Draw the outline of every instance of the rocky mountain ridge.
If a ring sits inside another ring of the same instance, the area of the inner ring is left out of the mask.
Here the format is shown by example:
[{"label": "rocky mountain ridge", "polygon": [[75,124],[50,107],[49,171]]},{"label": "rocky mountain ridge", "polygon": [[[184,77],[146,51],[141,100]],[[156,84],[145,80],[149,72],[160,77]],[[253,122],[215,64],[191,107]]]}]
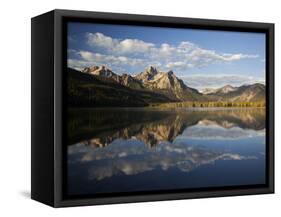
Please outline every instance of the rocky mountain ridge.
[{"label": "rocky mountain ridge", "polygon": [[245,85],[238,87],[234,87],[230,85],[226,85],[220,88],[214,89],[207,89],[200,93],[199,91],[193,88],[189,87],[179,78],[175,75],[173,71],[164,72],[160,70],[153,66],[149,66],[142,72],[134,76],[127,74],[117,75],[119,74],[115,73],[110,69],[105,66],[95,66],[83,69],[81,72],[91,75],[105,78],[110,79],[121,85],[134,89],[152,91],[167,96],[170,100],[177,101],[228,101],[235,102],[242,101],[240,102],[263,101],[265,98],[265,86],[262,84],[256,83],[258,84]]},{"label": "rocky mountain ridge", "polygon": [[204,98],[201,93],[195,89],[189,87],[185,85],[183,81],[176,76],[173,71],[163,72],[157,69],[156,67],[150,66],[140,73],[135,76],[133,76],[126,74],[119,75],[115,73],[111,70],[105,66],[93,66],[95,67],[85,68],[81,72],[92,75],[97,76],[109,78],[120,84],[131,88],[138,89],[144,89],[157,92],[165,95],[171,99],[180,101],[185,100],[199,100]]},{"label": "rocky mountain ridge", "polygon": [[220,88],[207,88],[202,91],[203,94],[215,94],[220,93],[224,94],[235,91],[236,89],[237,91],[237,87],[234,87],[230,85],[226,85]]},{"label": "rocky mountain ridge", "polygon": [[142,72],[134,76],[127,74],[120,75],[114,72],[105,66],[93,66],[95,67],[86,68],[80,71],[68,68],[68,83],[67,87],[69,104],[72,106],[84,107],[103,106],[108,107],[112,106],[123,107],[141,107],[163,103],[180,102],[186,103],[191,102],[195,102],[202,107],[203,103],[210,105],[209,102],[238,102],[241,106],[248,102],[248,107],[250,102],[258,103],[259,105],[263,105],[265,101],[265,85],[257,83],[258,84],[245,85],[238,87],[233,87],[229,85],[205,93],[201,93],[197,90],[186,85],[181,79],[177,77],[173,71],[163,72],[152,66],[149,67]]}]

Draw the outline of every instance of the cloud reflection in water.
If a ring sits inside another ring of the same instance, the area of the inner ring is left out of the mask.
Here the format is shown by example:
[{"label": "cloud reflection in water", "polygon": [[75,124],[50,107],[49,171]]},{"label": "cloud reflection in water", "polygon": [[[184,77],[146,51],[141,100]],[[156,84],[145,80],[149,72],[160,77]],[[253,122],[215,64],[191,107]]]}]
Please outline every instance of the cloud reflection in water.
[{"label": "cloud reflection in water", "polygon": [[[107,125],[101,125],[104,129],[99,133],[94,131],[96,127],[90,128],[93,136],[86,140],[78,139],[81,141],[69,146],[68,147],[68,164],[70,169],[74,165],[85,165],[87,169],[87,176],[89,180],[101,180],[115,176],[122,175],[126,175],[130,176],[154,170],[160,170],[165,171],[171,169],[176,169],[182,172],[189,172],[203,165],[209,165],[213,164],[217,161],[230,161],[253,160],[257,159],[257,156],[252,154],[243,154],[221,148],[215,149],[203,141],[212,140],[216,141],[220,140],[225,141],[230,140],[239,142],[242,139],[256,137],[265,137],[264,120],[264,111],[258,111],[245,110],[241,111],[215,111],[211,112],[207,111],[193,112],[159,112],[156,117],[154,112],[144,112],[141,119],[135,119],[132,117],[138,117],[128,111],[125,116],[121,112],[111,118],[118,117],[118,121],[114,124],[120,125],[120,127],[106,129]],[[198,140],[200,145],[196,145],[189,143],[190,139],[194,139]],[[75,123],[85,123],[89,118],[84,121],[75,119],[71,127]],[[101,117],[91,116],[93,123],[95,120],[102,121]],[[89,131],[90,124],[83,126],[83,136],[85,130]]]}]

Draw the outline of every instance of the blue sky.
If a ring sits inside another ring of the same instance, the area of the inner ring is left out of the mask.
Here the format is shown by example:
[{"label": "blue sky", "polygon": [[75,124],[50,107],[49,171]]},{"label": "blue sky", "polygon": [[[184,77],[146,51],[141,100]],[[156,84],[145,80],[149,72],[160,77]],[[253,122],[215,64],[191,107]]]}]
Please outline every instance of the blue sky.
[{"label": "blue sky", "polygon": [[106,65],[118,74],[127,73],[133,75],[141,72],[150,65],[154,65],[162,71],[167,71],[171,70],[188,85],[199,89],[210,88],[216,88],[228,84],[235,86],[259,82],[264,84],[265,78],[265,34],[261,33],[250,33],[219,31],[154,27],[137,26],[85,23],[68,23],[68,66],[79,70],[85,67],[89,67],[95,65]]}]

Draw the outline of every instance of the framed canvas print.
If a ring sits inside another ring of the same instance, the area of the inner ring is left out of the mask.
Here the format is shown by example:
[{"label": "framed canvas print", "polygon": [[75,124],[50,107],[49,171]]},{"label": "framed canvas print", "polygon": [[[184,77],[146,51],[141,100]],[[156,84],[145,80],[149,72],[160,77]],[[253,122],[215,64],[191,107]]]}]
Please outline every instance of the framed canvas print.
[{"label": "framed canvas print", "polygon": [[59,10],[55,10],[32,19],[32,198],[55,207],[163,200],[242,195],[274,193],[274,24],[242,22],[106,13]]}]

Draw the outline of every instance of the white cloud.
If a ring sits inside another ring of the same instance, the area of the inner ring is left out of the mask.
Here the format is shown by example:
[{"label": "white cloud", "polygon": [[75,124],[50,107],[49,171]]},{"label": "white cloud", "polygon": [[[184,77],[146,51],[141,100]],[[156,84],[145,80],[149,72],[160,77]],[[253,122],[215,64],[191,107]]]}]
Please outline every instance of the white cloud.
[{"label": "white cloud", "polygon": [[101,33],[87,33],[88,44],[92,46],[96,46],[108,49],[109,50],[118,53],[129,53],[148,52],[153,46],[154,48],[154,44],[145,42],[141,40],[135,39],[126,39],[122,40],[114,39]]},{"label": "white cloud", "polygon": [[240,54],[233,54],[235,55],[229,54],[223,54],[222,58],[224,59],[222,60],[229,61],[233,61],[243,59],[247,59],[258,58],[258,55],[254,55]]},{"label": "white cloud", "polygon": [[171,69],[176,68],[186,67],[190,66],[191,69],[193,66],[192,64],[187,64],[184,62],[178,61],[176,62],[169,62],[166,66],[166,67]]},{"label": "white cloud", "polygon": [[[124,149],[129,144],[128,140],[115,139],[110,145],[106,146],[106,151],[101,148],[94,148],[94,146],[84,144],[84,146],[77,144],[69,146],[68,149],[69,158],[71,163],[70,166],[76,166],[82,163],[85,167],[89,180],[102,180],[109,177],[120,175],[120,173],[127,175],[134,175],[157,169],[167,170],[168,168],[180,170],[182,172],[189,172],[201,166],[213,164],[217,161],[222,160],[230,160],[234,161],[247,160],[255,160],[258,158],[253,155],[241,155],[224,150],[222,151],[218,151],[203,147],[195,146],[197,145],[192,146],[188,144],[173,142],[175,143],[168,143],[170,142],[163,143],[152,149],[147,148],[143,145],[138,145],[128,149],[120,154],[120,150]],[[114,159],[114,168],[112,165],[112,159]],[[131,157],[136,155],[140,157]],[[144,156],[146,160],[143,160]],[[136,141],[138,142],[143,143],[140,141]],[[175,158],[175,153],[177,157]]]},{"label": "white cloud", "polygon": [[140,66],[145,67],[145,64],[142,59],[132,58],[121,56],[106,55],[98,53],[94,53],[89,51],[75,51],[77,56],[80,58],[76,59],[68,59],[68,67],[74,68],[80,70],[86,67],[88,67],[96,65],[106,65],[112,68],[118,69],[122,71],[124,71],[125,70],[121,67],[128,66]]},{"label": "white cloud", "polygon": [[248,138],[260,136],[264,136],[265,131],[264,130],[258,131],[250,129],[244,129],[240,126],[234,123],[229,122],[225,120],[223,124],[228,124],[231,128],[227,128],[219,123],[220,122],[213,121],[209,121],[205,119],[198,122],[198,125],[194,126],[192,126],[184,131],[178,138],[179,139],[187,139],[214,140],[236,140],[244,138]]},{"label": "white cloud", "polygon": [[117,47],[117,51],[120,50],[120,51],[125,53],[140,52],[145,52],[150,51],[148,50],[154,46],[152,43],[147,43],[143,41],[136,39],[125,39],[119,43]]},{"label": "white cloud", "polygon": [[144,59],[147,63],[147,65],[151,65],[152,62],[160,62],[169,69],[187,69],[195,67],[200,67],[208,65],[215,63],[228,62],[239,61],[237,60],[256,58],[258,57],[258,55],[237,53],[239,54],[233,54],[219,53],[213,50],[204,49],[195,44],[188,41],[180,42],[177,46],[171,45],[167,43],[162,43],[159,47],[155,44],[142,41],[138,39],[125,39],[121,40],[112,38],[101,33],[87,33],[86,35],[88,44],[93,47],[98,47],[103,48],[111,55],[121,55],[119,54],[127,55],[142,54]]},{"label": "white cloud", "polygon": [[110,37],[103,35],[105,34],[99,33],[87,33],[88,44],[91,45],[97,46],[101,47],[110,48],[114,47],[118,42]]},{"label": "white cloud", "polygon": [[[81,65],[88,66],[91,64],[104,64],[117,67],[126,67],[126,65],[132,67],[136,66],[145,68],[149,65],[161,66],[163,70],[185,71],[191,68],[205,67],[212,64],[221,63],[228,63],[246,59],[258,58],[258,55],[252,54],[232,53],[221,53],[217,51],[202,48],[195,44],[188,41],[183,41],[176,45],[165,43],[159,45],[137,39],[119,39],[113,38],[98,32],[96,33],[87,33],[86,36],[88,45],[90,45],[90,49],[96,50],[96,48],[102,49],[101,53],[95,53],[88,51],[77,51],[78,58],[76,62]],[[131,74],[137,72],[132,68]],[[70,62],[74,64],[75,62],[73,58]]]},{"label": "white cloud", "polygon": [[176,48],[166,43],[162,43],[160,47],[155,49],[155,52],[159,53],[160,56],[163,57],[171,56],[172,55],[176,52],[177,52]]}]

